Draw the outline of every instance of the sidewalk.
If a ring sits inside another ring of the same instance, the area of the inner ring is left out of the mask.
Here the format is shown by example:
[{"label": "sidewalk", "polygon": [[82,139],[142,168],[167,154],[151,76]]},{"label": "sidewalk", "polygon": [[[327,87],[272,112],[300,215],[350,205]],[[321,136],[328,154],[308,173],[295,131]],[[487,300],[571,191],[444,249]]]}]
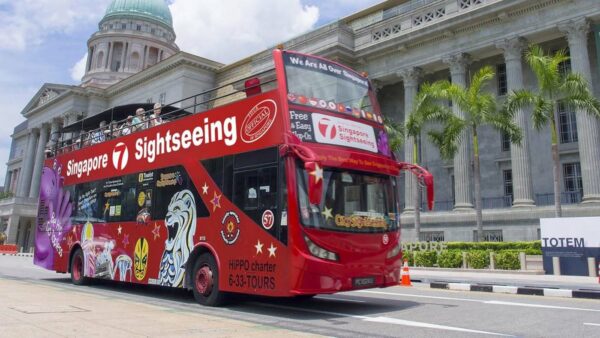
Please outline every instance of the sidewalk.
[{"label": "sidewalk", "polygon": [[[212,337],[308,337],[313,335],[266,325],[208,315],[190,310],[180,310],[148,304],[136,301],[108,297],[86,292],[85,286],[76,291],[21,281],[0,278],[0,336],[5,337],[158,337],[185,337],[210,335]],[[189,307],[200,306],[191,303]]]},{"label": "sidewalk", "polygon": [[441,288],[471,291],[497,292],[567,297],[590,298],[600,299],[600,284],[597,277],[542,275],[516,271],[512,272],[502,271],[497,272],[487,271],[488,272],[457,269],[415,268],[410,269],[411,280],[415,282],[429,283],[431,288]]}]

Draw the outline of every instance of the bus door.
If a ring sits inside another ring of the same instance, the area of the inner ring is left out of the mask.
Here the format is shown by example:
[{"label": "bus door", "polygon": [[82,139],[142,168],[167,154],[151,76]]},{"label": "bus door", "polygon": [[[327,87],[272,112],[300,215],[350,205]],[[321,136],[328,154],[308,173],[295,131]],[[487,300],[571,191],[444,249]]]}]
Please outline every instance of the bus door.
[{"label": "bus door", "polygon": [[242,154],[235,155],[233,161],[233,202],[247,215],[266,231],[283,243],[287,243],[287,214],[286,201],[282,193],[284,186],[282,178],[284,177],[284,167],[278,153],[278,149],[275,147]]}]

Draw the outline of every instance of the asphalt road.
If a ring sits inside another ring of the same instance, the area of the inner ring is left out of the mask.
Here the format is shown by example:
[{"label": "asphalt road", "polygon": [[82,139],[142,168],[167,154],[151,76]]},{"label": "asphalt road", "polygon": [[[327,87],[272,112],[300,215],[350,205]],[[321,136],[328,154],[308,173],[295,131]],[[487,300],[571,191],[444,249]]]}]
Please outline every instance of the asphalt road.
[{"label": "asphalt road", "polygon": [[[67,291],[80,291],[124,302],[140,302],[165,308],[173,312],[190,312],[204,314],[308,333],[339,337],[473,337],[496,336],[557,337],[600,337],[600,301],[584,299],[568,299],[547,297],[440,290],[416,286],[411,288],[401,287],[357,291],[321,296],[305,301],[252,297],[240,297],[235,303],[223,308],[206,308],[195,304],[192,295],[185,291],[160,288],[152,286],[144,287],[108,282],[98,282],[89,286],[77,287],[70,284],[69,276],[43,270],[32,265],[31,258],[23,257],[0,256],[0,280],[15,281],[26,281],[32,291],[49,286]],[[11,291],[0,288],[0,307],[2,307],[2,295]],[[69,304],[69,297],[64,297],[64,305]]]}]

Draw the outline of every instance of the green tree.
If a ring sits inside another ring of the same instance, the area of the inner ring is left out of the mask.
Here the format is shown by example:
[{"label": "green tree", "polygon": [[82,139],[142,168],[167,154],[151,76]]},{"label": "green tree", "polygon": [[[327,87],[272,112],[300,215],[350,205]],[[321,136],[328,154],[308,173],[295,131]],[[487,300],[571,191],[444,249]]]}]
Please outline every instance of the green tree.
[{"label": "green tree", "polygon": [[537,92],[526,90],[511,91],[508,96],[504,108],[508,114],[513,114],[526,107],[533,107],[532,120],[535,128],[539,131],[548,126],[551,134],[551,147],[553,163],[554,195],[555,217],[562,217],[560,179],[560,163],[558,145],[558,104],[560,103],[577,108],[600,118],[600,103],[593,95],[586,80],[579,74],[562,74],[560,70],[560,64],[570,59],[562,49],[553,55],[546,55],[540,46],[532,45],[525,54],[525,58],[535,75],[538,85]]},{"label": "green tree", "polygon": [[446,110],[440,110],[436,113],[426,118],[426,120],[436,120],[442,123],[441,130],[436,129],[429,132],[430,139],[438,148],[442,157],[446,159],[452,159],[457,151],[459,143],[472,141],[473,153],[472,153],[474,180],[477,237],[478,241],[483,241],[480,159],[478,133],[481,126],[488,125],[501,132],[506,133],[513,143],[520,144],[522,133],[520,129],[513,120],[513,115],[507,110],[498,111],[496,101],[496,97],[491,93],[483,91],[484,87],[495,75],[491,67],[485,66],[476,72],[471,79],[469,87],[465,87],[445,81],[435,87],[434,97],[446,99],[452,99],[454,104],[464,113],[464,117],[460,117]]},{"label": "green tree", "polygon": [[[424,83],[421,85],[418,93],[414,99],[413,108],[407,120],[404,128],[406,137],[411,139],[413,148],[412,155],[412,163],[418,165],[421,157],[419,144],[422,131],[424,126],[427,121],[434,120],[450,112],[447,107],[440,105],[437,95],[443,88],[441,83],[437,82],[432,84],[428,83]],[[420,217],[421,195],[421,190],[418,184],[414,190],[415,219],[414,222],[416,235],[418,241],[420,233]]]}]

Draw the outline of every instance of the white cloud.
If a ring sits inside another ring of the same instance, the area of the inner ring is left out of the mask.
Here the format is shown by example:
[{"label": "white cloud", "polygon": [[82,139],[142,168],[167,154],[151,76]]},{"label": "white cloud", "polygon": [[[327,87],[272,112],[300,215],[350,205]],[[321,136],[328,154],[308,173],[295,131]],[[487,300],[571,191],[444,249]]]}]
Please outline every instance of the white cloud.
[{"label": "white cloud", "polygon": [[25,51],[28,46],[41,44],[48,35],[59,34],[71,32],[82,24],[91,20],[98,21],[106,8],[110,0],[97,0],[93,1],[85,0],[0,0],[0,49],[19,51]]},{"label": "white cloud", "polygon": [[70,75],[73,80],[77,82],[80,82],[82,78],[85,74],[85,69],[87,62],[88,57],[88,53],[85,53],[85,54],[73,67],[69,69]]},{"label": "white cloud", "polygon": [[170,6],[173,17],[178,46],[184,51],[199,55],[219,62],[228,63],[260,51],[312,29],[319,18],[319,8],[315,6],[304,6],[300,0],[251,0],[175,0]]}]

